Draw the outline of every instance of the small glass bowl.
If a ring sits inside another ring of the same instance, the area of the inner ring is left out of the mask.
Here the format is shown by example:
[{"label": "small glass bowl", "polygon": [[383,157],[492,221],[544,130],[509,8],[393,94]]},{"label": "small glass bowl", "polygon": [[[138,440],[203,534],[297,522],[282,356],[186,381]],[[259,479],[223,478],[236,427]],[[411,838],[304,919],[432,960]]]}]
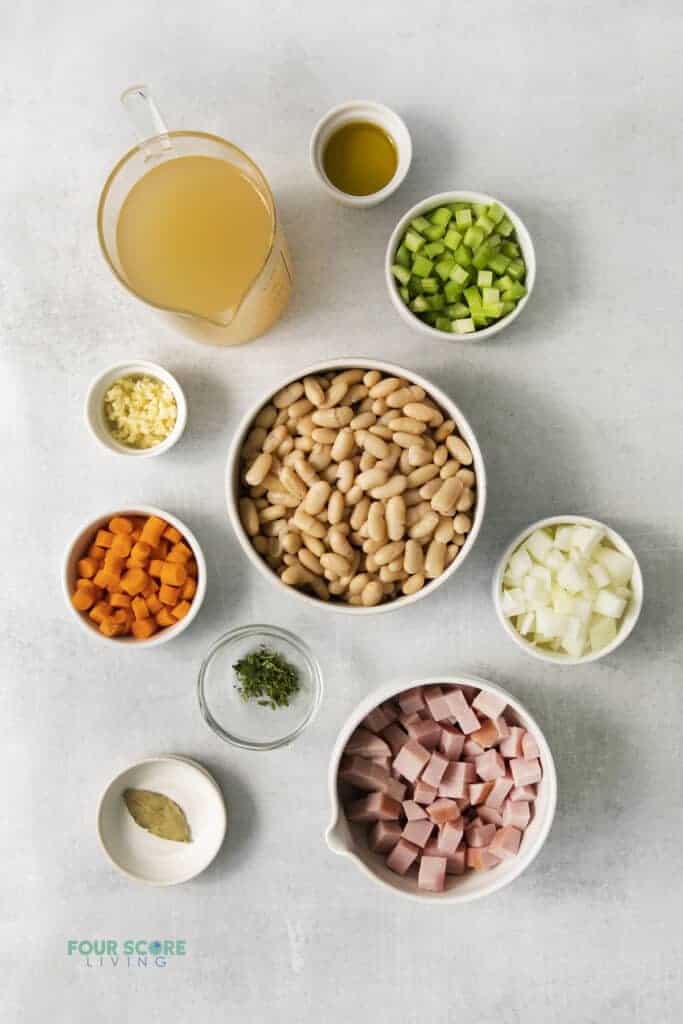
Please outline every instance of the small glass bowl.
[{"label": "small glass bowl", "polygon": [[[252,750],[271,750],[291,743],[314,718],[322,699],[322,674],[318,662],[306,643],[289,631],[273,626],[256,624],[236,628],[220,636],[210,648],[200,668],[198,679],[198,700],[203,717],[217,735],[234,746]],[[281,655],[297,670],[300,689],[289,706],[275,709],[261,706],[254,700],[246,701],[239,694],[234,666],[239,659],[259,648],[263,644]]]}]

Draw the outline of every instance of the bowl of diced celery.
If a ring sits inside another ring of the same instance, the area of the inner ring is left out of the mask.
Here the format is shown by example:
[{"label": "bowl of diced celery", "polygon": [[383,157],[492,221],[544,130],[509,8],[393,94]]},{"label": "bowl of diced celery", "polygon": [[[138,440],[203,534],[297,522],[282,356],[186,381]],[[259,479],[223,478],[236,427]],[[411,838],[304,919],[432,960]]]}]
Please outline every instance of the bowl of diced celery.
[{"label": "bowl of diced celery", "polygon": [[402,217],[391,236],[386,253],[385,274],[391,300],[403,319],[421,332],[448,340],[482,341],[501,331],[515,320],[527,303],[534,285],[536,266],[533,244],[526,228],[518,216],[501,201],[482,193],[458,191],[434,195],[417,204]]},{"label": "bowl of diced celery", "polygon": [[629,636],[637,621],[643,604],[643,579],[635,554],[623,538],[606,524],[583,516],[564,515],[538,521],[518,534],[503,553],[493,577],[493,598],[498,617],[506,633],[526,652],[544,661],[568,665],[576,665],[594,661],[614,651]]}]

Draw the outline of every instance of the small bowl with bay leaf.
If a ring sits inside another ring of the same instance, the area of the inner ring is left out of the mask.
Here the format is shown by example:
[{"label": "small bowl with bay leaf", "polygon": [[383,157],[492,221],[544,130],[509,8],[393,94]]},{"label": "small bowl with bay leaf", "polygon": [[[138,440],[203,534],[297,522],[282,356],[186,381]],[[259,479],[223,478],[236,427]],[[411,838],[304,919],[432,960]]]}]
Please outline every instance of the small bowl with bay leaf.
[{"label": "small bowl with bay leaf", "polygon": [[322,674],[317,660],[305,642],[287,630],[267,625],[248,625],[231,630],[215,640],[202,663],[198,679],[198,697],[201,712],[206,722],[220,738],[237,747],[254,750],[271,750],[291,743],[315,717],[322,698]]}]

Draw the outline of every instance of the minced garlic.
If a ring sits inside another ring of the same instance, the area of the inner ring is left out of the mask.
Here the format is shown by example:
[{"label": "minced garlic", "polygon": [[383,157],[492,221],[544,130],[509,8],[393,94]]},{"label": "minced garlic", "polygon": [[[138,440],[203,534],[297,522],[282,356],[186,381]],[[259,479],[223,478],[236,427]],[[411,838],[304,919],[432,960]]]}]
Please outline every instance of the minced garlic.
[{"label": "minced garlic", "polygon": [[144,449],[153,447],[165,440],[176,425],[177,409],[173,393],[167,385],[158,379],[144,375],[133,375],[118,378],[104,395],[104,412],[107,425],[113,438],[120,443],[133,448]]}]

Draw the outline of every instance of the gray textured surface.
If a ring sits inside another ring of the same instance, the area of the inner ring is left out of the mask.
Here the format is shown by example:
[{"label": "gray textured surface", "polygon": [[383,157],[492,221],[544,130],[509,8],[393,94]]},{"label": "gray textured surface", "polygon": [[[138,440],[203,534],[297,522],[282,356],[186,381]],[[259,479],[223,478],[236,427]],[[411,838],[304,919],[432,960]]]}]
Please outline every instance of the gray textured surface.
[{"label": "gray textured surface", "polygon": [[[2,14],[2,371],[0,378],[3,447],[2,720],[2,1019],[9,1024],[74,1021],[343,1022],[347,1020],[495,1024],[674,1022],[680,1019],[681,820],[680,463],[681,43],[683,18],[678,4],[589,3],[365,4],[200,2],[20,3]],[[315,613],[283,601],[247,565],[228,529],[222,495],[223,457],[243,407],[287,372],[314,359],[359,353],[385,357],[439,378],[471,418],[488,462],[491,502],[482,534],[465,570],[434,596],[410,610],[361,623]],[[541,858],[509,891],[448,913],[393,900],[324,848],[327,757],[338,727],[362,694],[386,678],[451,670],[467,666],[515,691],[542,723],[557,757],[561,794],[556,824]],[[152,84],[172,126],[207,129],[231,137],[259,161],[273,184],[292,246],[299,280],[288,317],[269,337],[242,349],[215,351],[178,338],[115,285],[99,255],[93,222],[98,192],[109,168],[131,142],[116,92],[141,78]],[[485,347],[428,343],[399,322],[385,295],[381,269],[385,240],[402,210],[429,193],[460,186],[498,194],[520,212],[536,241],[539,271],[535,298],[513,329]],[[591,667],[555,671],[526,657],[501,634],[488,599],[491,568],[506,539],[533,518],[568,510],[604,518],[625,534],[642,560],[647,598],[641,624],[619,653]],[[149,653],[103,650],[68,621],[58,584],[65,540],[87,515],[130,500],[160,504],[186,519],[200,536],[211,567],[209,596],[200,618],[181,640]],[[217,862],[198,881],[166,892],[135,886],[114,873],[98,849],[93,817],[99,791],[112,774],[139,756],[172,751],[196,756],[216,773],[230,804],[230,837]],[[292,628],[308,637],[324,665],[327,697],[315,727],[290,749],[269,755],[240,753],[219,744],[200,719],[193,689],[200,656],[220,631],[258,618]],[[384,100],[405,115],[417,149],[413,171],[395,198],[367,215],[338,207],[317,189],[307,167],[307,143],[313,123],[330,105],[356,95]],[[177,373],[189,392],[190,425],[183,443],[162,459],[131,463],[99,451],[84,430],[80,411],[88,382],[104,365],[138,355],[156,359]],[[66,955],[67,938],[186,938],[189,953],[164,969],[92,967]]]}]

